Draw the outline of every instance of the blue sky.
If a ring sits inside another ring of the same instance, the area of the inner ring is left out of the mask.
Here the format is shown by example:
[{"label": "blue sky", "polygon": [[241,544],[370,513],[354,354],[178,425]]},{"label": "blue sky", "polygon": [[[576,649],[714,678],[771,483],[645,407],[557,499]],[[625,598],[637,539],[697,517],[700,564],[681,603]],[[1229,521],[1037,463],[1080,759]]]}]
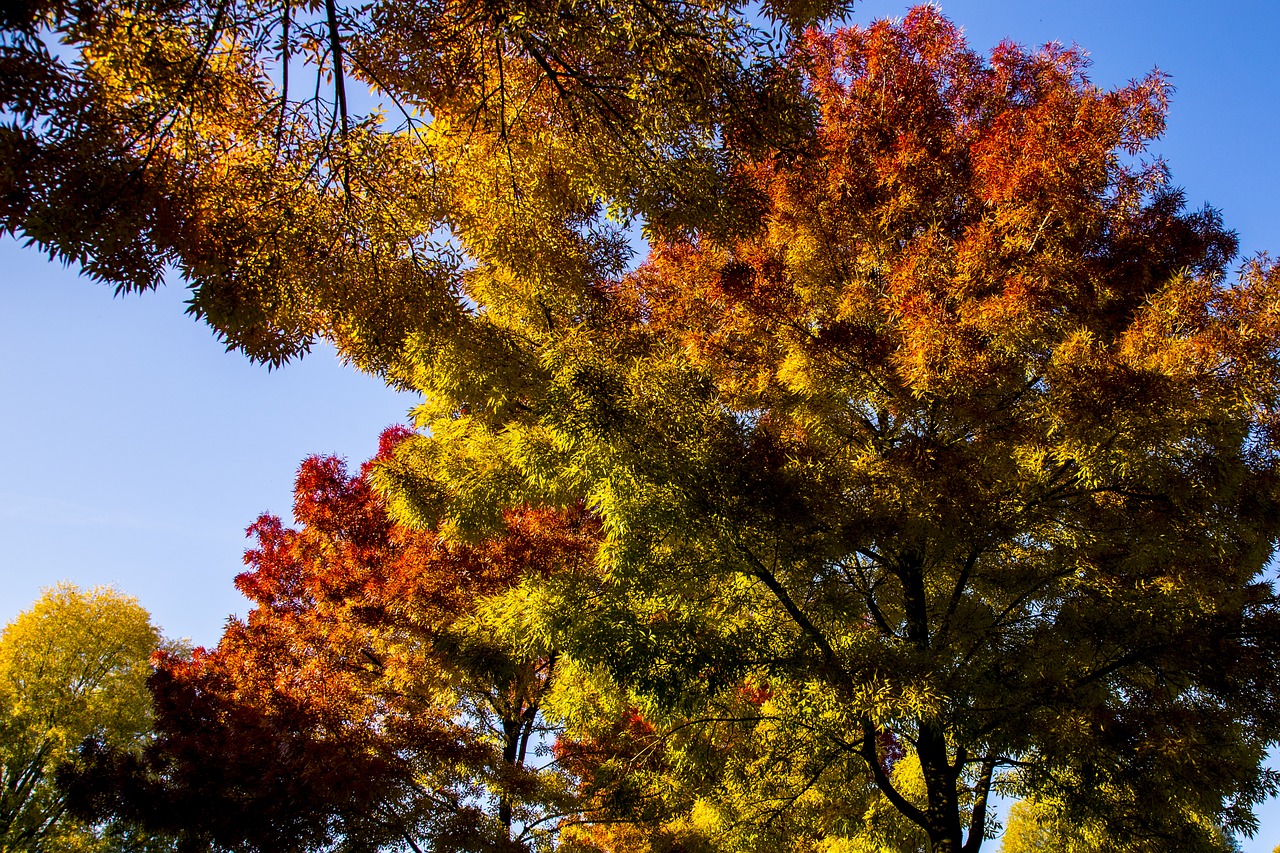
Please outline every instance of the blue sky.
[{"label": "blue sky", "polygon": [[[208,331],[184,315],[181,283],[142,297],[112,298],[110,292],[4,238],[0,244],[0,508],[0,622],[6,621],[37,597],[41,588],[66,578],[82,585],[113,584],[140,599],[167,634],[214,644],[227,614],[244,610],[230,580],[241,568],[244,528],[263,510],[289,515],[293,471],[310,453],[337,453],[357,463],[373,453],[380,428],[404,420],[414,398],[387,390],[376,380],[344,367],[326,349],[273,373],[224,351]],[[1240,234],[1245,254],[1280,246],[1280,65],[1280,3],[1238,0],[1205,3],[1134,0],[1060,2],[948,0],[937,5],[967,32],[971,46],[985,51],[1006,37],[1031,46],[1050,41],[1079,44],[1092,54],[1094,82],[1114,87],[1157,67],[1171,74],[1176,88],[1168,130],[1154,151],[1166,157],[1192,208],[1210,202]],[[1247,853],[1269,853],[1280,840],[1280,806],[1274,798],[1262,812],[1263,830],[1244,846]],[[906,3],[867,0],[851,16],[854,22],[904,14]]]}]

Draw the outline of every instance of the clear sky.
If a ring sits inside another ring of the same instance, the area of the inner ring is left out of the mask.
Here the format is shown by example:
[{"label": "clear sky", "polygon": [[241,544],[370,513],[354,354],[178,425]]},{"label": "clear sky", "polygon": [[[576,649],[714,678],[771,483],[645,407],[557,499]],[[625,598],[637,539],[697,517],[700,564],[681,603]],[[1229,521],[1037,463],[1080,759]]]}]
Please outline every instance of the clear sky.
[{"label": "clear sky", "polygon": [[[289,516],[293,471],[310,453],[337,453],[357,464],[374,452],[380,428],[404,420],[414,400],[340,364],[328,350],[272,373],[224,351],[209,332],[184,315],[181,282],[152,295],[121,298],[5,238],[0,243],[0,598],[0,622],[7,621],[37,597],[41,588],[65,578],[82,585],[113,584],[140,599],[167,634],[213,645],[228,614],[245,609],[230,580],[240,570],[244,528],[263,510]],[[1156,66],[1169,73],[1176,88],[1167,134],[1155,148],[1169,163],[1192,208],[1210,202],[1239,233],[1245,254],[1280,246],[1280,5],[1272,0],[1072,0],[945,0],[937,5],[966,30],[971,46],[985,51],[1005,37],[1030,46],[1055,41],[1083,46],[1092,54],[1094,82],[1118,86]],[[1280,804],[1273,798],[1262,811],[1263,831],[1243,844],[1247,853],[1270,853],[1280,841]],[[904,14],[907,3],[865,0],[851,17],[854,22]]]}]

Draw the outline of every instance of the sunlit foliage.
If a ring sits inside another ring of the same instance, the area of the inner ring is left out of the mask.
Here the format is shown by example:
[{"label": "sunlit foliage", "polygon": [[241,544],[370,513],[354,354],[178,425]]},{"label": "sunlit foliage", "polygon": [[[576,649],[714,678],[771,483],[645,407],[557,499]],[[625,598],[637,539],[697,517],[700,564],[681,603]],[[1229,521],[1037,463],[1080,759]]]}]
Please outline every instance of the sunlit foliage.
[{"label": "sunlit foliage", "polygon": [[[661,240],[638,272],[600,281],[583,297],[515,276],[482,292],[488,316],[512,331],[521,378],[515,392],[488,373],[483,384],[433,352],[420,354],[424,436],[407,441],[379,476],[405,520],[482,529],[496,506],[582,494],[604,521],[607,594],[548,588],[541,612],[567,655],[606,667],[616,680],[671,714],[749,680],[805,699],[817,781],[857,756],[887,809],[924,832],[933,851],[977,850],[992,789],[1055,798],[1081,814],[1102,816],[1114,837],[1187,838],[1200,814],[1238,831],[1253,826],[1249,808],[1275,785],[1257,766],[1276,737],[1277,601],[1264,573],[1277,537],[1277,329],[1280,275],[1263,260],[1230,274],[1236,242],[1213,211],[1186,212],[1162,165],[1143,154],[1162,127],[1168,84],[1157,74],[1110,93],[1091,86],[1079,51],[1001,46],[984,59],[935,11],[920,8],[900,23],[808,34],[791,59],[821,120],[800,152],[746,155],[738,172],[766,206],[754,231],[734,238],[703,232]],[[898,784],[878,743],[887,730],[919,767],[919,785]]]},{"label": "sunlit foliage", "polygon": [[[745,216],[728,187],[727,140],[789,139],[804,125],[793,82],[780,73],[776,46],[744,16],[746,4],[716,0],[453,2],[341,4],[316,0],[128,0],[99,4],[35,0],[5,7],[0,36],[0,227],[124,291],[154,287],[167,268],[175,266],[192,289],[191,309],[252,357],[275,363],[304,351],[317,334],[336,339],[347,356],[385,370],[388,351],[412,336],[484,347],[464,281],[470,265],[499,265],[517,251],[525,268],[565,280],[592,259],[622,251],[614,219],[638,216],[675,227]],[[844,9],[840,1],[766,3],[783,35]],[[586,245],[581,231],[613,237]],[[470,260],[461,257],[452,238],[465,239]]]},{"label": "sunlit foliage", "polygon": [[[1102,853],[1106,851],[1121,851],[1125,853],[1156,853],[1171,849],[1170,839],[1134,837],[1119,839],[1109,834],[1102,822],[1086,818],[1078,821],[1065,821],[1061,808],[1052,802],[1028,799],[1015,803],[1010,811],[1000,853],[1036,853],[1040,851],[1061,851],[1065,853]],[[1242,849],[1236,837],[1225,834],[1209,820],[1203,818],[1187,822],[1196,829],[1176,843],[1176,849],[1211,853],[1239,853]]]},{"label": "sunlit foliage", "polygon": [[[639,1],[614,5],[383,3],[356,10],[312,5],[34,7],[7,30],[5,101],[14,117],[0,138],[5,226],[127,288],[149,286],[168,262],[193,286],[193,306],[235,347],[276,362],[324,335],[360,366],[423,395],[417,426],[359,479],[389,530],[452,554],[506,542],[522,512],[592,519],[584,571],[522,571],[477,598],[479,610],[431,610],[410,625],[474,625],[562,673],[546,707],[559,728],[554,775],[568,802],[557,837],[581,850],[977,851],[987,836],[991,793],[1033,798],[1060,820],[1121,844],[1171,845],[1254,828],[1251,807],[1277,787],[1260,762],[1279,736],[1280,609],[1268,571],[1280,530],[1280,271],[1263,257],[1237,263],[1235,239],[1214,210],[1190,211],[1149,147],[1163,130],[1169,84],[1157,73],[1110,92],[1092,85],[1081,50],[1004,44],[980,56],[935,8],[865,27],[801,29],[842,4],[775,4],[779,40],[765,40],[734,5]],[[391,658],[358,602],[396,574],[397,557],[380,551],[349,583],[284,594],[261,564],[258,615],[227,633],[226,649],[165,670],[175,679],[226,679],[221,696],[275,724],[264,743],[347,744],[329,731],[370,733],[393,767],[429,765],[460,808],[508,790],[462,756],[498,742],[460,723],[465,677],[411,708],[380,669]],[[303,500],[302,533],[261,522],[259,557],[317,567]],[[323,804],[299,844],[379,835]],[[76,192],[86,152],[102,160],[101,210],[84,217]],[[385,115],[356,117],[341,85],[349,74],[392,103]],[[301,102],[282,93],[288,60],[332,72]],[[321,726],[320,689],[299,692],[313,668],[355,726]],[[427,635],[414,634],[415,678],[454,671]],[[441,763],[383,719],[441,736],[458,754]],[[445,838],[435,805],[416,799],[407,834]],[[640,224],[652,249],[635,270],[623,226]],[[68,35],[72,59],[47,54],[40,33]],[[346,532],[314,552],[350,563]],[[359,802],[410,802],[392,785]],[[243,671],[228,664],[267,649],[289,642]]]},{"label": "sunlit foliage", "polygon": [[31,853],[62,851],[106,852],[116,850],[165,850],[165,846],[118,824],[89,826],[66,814],[66,796],[55,783],[55,770],[74,757],[83,740],[91,737],[125,753],[137,753],[144,745],[151,730],[151,705],[145,682],[151,673],[150,656],[161,647],[161,636],[138,601],[109,588],[82,590],[68,583],[47,590],[38,601],[8,624],[0,635],[0,851]]}]

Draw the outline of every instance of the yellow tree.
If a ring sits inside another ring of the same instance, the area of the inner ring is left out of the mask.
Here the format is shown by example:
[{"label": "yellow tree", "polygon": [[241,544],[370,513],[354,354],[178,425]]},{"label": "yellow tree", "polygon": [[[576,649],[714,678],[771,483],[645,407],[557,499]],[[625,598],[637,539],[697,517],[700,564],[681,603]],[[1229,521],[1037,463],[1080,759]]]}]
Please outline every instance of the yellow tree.
[{"label": "yellow tree", "polygon": [[[7,625],[0,637],[0,850],[29,853],[45,851],[109,849],[110,835],[129,832],[123,827],[91,828],[65,815],[65,797],[55,784],[54,771],[62,763],[72,760],[83,741],[90,736],[121,749],[140,750],[151,729],[151,705],[146,683],[151,673],[150,658],[164,642],[145,611],[134,599],[106,587],[83,591],[67,583],[50,589],[30,608]],[[145,848],[145,839],[134,838],[138,850]]]}]

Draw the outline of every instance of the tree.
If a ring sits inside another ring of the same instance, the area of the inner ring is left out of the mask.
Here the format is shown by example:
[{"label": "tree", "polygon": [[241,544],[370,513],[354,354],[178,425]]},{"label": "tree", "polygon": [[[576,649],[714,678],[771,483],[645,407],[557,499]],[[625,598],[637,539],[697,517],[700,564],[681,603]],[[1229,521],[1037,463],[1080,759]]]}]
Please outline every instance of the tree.
[{"label": "tree", "polygon": [[55,785],[54,774],[60,763],[71,760],[84,739],[92,737],[126,753],[140,751],[151,730],[150,702],[146,687],[152,653],[163,646],[160,635],[136,600],[106,587],[83,591],[70,584],[62,584],[47,590],[35,604],[8,624],[0,636],[0,850],[34,852],[71,850],[95,851],[164,849],[124,824],[86,825],[66,815],[65,794]]},{"label": "tree", "polygon": [[[821,122],[803,152],[742,154],[741,176],[766,204],[749,235],[668,235],[637,273],[599,280],[581,297],[530,282],[530,294],[475,288],[482,310],[522,336],[508,356],[523,368],[516,392],[496,393],[506,372],[418,352],[424,434],[406,441],[379,475],[401,519],[479,529],[489,506],[583,495],[604,522],[607,593],[546,587],[538,607],[567,656],[602,666],[646,703],[645,716],[667,734],[688,729],[694,699],[751,680],[808,708],[807,729],[828,757],[794,788],[845,777],[853,755],[886,809],[924,833],[931,851],[977,851],[985,836],[991,789],[1061,802],[1069,820],[1101,821],[1115,842],[1209,843],[1219,821],[1232,833],[1253,828],[1250,806],[1276,787],[1259,765],[1280,721],[1273,684],[1280,613],[1267,573],[1277,539],[1277,412],[1280,273],[1262,258],[1229,275],[1236,244],[1214,211],[1186,212],[1162,165],[1141,158],[1162,127],[1168,84],[1157,74],[1110,93],[1089,84],[1080,52],[1052,47],[1033,54],[1004,43],[987,60],[968,50],[955,27],[925,7],[902,21],[805,36],[792,58]],[[918,786],[896,778],[882,749],[887,731],[918,770]]]},{"label": "tree", "polygon": [[[311,457],[298,469],[294,514],[301,527],[291,530],[275,516],[263,515],[248,530],[257,539],[236,586],[255,604],[245,621],[230,620],[217,648],[162,658],[151,685],[156,712],[156,738],[141,758],[101,748],[86,750],[68,785],[75,807],[88,816],[119,816],[182,839],[195,849],[278,851],[332,849],[526,850],[545,845],[555,821],[547,822],[547,807],[568,805],[567,787],[553,771],[541,772],[534,756],[548,728],[541,708],[559,675],[556,652],[521,630],[521,589],[542,576],[590,571],[596,524],[582,509],[509,511],[502,516],[502,533],[468,545],[446,542],[431,532],[410,530],[391,522],[367,478],[372,461],[353,477],[336,457]],[[381,454],[388,454],[407,431],[396,427],[384,433]]]}]

